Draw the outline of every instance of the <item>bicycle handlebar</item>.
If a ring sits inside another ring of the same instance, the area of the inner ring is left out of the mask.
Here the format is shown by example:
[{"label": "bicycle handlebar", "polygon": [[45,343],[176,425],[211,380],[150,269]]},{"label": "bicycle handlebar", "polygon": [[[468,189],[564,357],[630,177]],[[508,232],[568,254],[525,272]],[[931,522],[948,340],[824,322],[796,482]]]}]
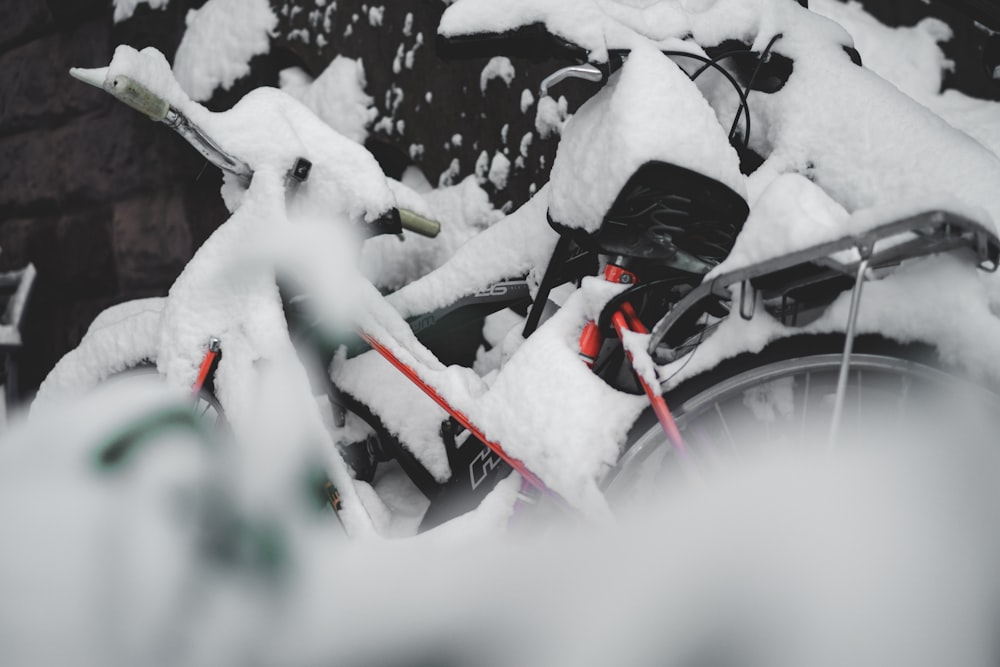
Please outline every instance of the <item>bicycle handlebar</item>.
[{"label": "bicycle handlebar", "polygon": [[[70,73],[74,78],[104,90],[120,101],[157,122],[163,122],[180,134],[207,159],[221,169],[237,176],[244,185],[248,185],[253,174],[249,165],[227,153],[181,113],[175,109],[165,100],[127,75],[119,75],[109,79],[105,78],[106,70],[89,70],[71,67]],[[441,224],[407,209],[399,209],[400,225],[405,229],[429,238],[435,238],[440,232]]]}]

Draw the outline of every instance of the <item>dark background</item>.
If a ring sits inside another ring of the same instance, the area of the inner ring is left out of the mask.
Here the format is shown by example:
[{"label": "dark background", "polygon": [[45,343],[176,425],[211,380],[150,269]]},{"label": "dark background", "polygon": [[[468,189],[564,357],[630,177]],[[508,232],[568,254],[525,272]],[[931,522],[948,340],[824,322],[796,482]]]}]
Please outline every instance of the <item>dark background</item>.
[{"label": "dark background", "polygon": [[[59,357],[77,344],[92,319],[104,308],[127,299],[164,294],[195,250],[227,216],[218,194],[221,177],[178,137],[99,92],[67,77],[70,66],[94,67],[108,64],[115,45],[155,46],[171,60],[182,35],[186,11],[203,5],[205,0],[171,0],[164,11],[141,5],[132,18],[114,25],[110,0],[0,0],[0,272],[34,262],[39,274],[22,332],[26,343],[21,357],[22,391],[28,397]],[[323,10],[312,0],[272,1],[280,22],[269,53],[251,60],[251,74],[228,91],[219,91],[207,106],[225,110],[253,86],[275,85],[281,68],[297,65],[316,77],[337,54],[362,59],[379,120],[389,117],[392,129],[374,129],[368,146],[396,177],[407,163],[415,162],[435,185],[456,159],[460,168],[456,181],[474,172],[478,156],[503,151],[514,163],[523,135],[534,130],[535,105],[522,115],[521,94],[525,88],[536,94],[540,79],[563,63],[514,62],[517,74],[509,86],[495,78],[482,95],[479,76],[486,61],[445,62],[436,55],[434,33],[444,5],[438,0],[377,0],[385,10],[381,26],[370,25],[367,2],[338,0],[324,47],[295,37],[295,29],[308,28],[311,36],[321,32]],[[945,84],[976,96],[1000,99],[1000,90],[984,74],[983,53],[986,37],[965,14],[940,0],[928,5],[921,0],[865,0],[865,8],[889,25],[911,25],[929,15],[945,19],[956,33],[944,50],[957,64]],[[557,139],[540,140],[536,134],[523,166],[513,168],[505,189],[484,184],[496,206],[517,207],[547,179]],[[586,84],[570,84],[557,91],[568,96],[571,111],[593,90]],[[413,67],[392,68],[400,50],[413,53]],[[412,14],[412,31],[404,35],[405,15]],[[460,147],[451,142],[455,133],[465,137]],[[300,12],[281,11],[287,5],[301,7]]]}]

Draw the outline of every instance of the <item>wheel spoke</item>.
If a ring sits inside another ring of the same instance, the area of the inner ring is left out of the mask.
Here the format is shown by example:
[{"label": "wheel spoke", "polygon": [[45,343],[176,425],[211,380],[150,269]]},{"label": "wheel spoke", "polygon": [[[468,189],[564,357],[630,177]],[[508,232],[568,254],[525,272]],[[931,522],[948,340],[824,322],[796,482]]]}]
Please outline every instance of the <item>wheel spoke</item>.
[{"label": "wheel spoke", "polygon": [[806,425],[808,413],[810,384],[812,373],[806,370],[805,377],[805,385],[803,394],[802,409],[802,417],[800,427],[799,438],[801,442],[805,439]]},{"label": "wheel spoke", "polygon": [[719,403],[717,401],[714,406],[714,407],[730,445],[730,450],[736,451],[736,443],[729,428]]}]

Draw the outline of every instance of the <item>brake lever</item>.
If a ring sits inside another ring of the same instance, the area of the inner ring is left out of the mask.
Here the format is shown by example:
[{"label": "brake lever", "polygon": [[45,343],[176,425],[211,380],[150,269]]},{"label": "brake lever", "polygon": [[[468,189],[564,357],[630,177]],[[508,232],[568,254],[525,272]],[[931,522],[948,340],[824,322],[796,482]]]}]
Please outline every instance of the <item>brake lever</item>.
[{"label": "brake lever", "polygon": [[550,88],[569,78],[575,78],[582,79],[594,82],[600,82],[604,80],[604,72],[596,66],[589,64],[575,65],[562,68],[554,72],[541,81],[539,92],[541,97],[547,96]]}]

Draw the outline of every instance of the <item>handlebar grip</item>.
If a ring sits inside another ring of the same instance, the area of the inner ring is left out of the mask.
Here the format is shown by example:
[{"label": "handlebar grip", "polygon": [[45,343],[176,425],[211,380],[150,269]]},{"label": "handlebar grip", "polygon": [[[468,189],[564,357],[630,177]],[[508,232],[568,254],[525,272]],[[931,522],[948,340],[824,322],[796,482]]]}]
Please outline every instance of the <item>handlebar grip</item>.
[{"label": "handlebar grip", "polygon": [[165,119],[170,108],[167,102],[136,81],[125,75],[119,75],[105,82],[104,89],[125,104],[146,115],[154,121],[160,122]]},{"label": "handlebar grip", "polygon": [[433,238],[439,234],[441,229],[441,224],[437,221],[426,218],[412,211],[405,209],[399,209],[401,224],[403,228],[426,237]]}]

